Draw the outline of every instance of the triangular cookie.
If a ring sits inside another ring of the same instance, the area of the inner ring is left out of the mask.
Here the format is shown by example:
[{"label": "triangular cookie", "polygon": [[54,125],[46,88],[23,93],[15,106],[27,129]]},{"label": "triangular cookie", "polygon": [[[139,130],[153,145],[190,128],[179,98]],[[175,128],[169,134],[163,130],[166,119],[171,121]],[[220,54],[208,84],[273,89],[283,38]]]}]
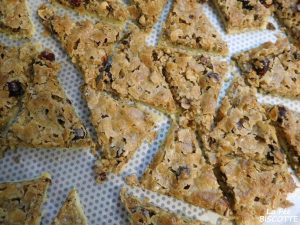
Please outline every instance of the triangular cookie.
[{"label": "triangular cookie", "polygon": [[181,117],[180,124],[198,129],[201,134],[210,131],[215,115],[218,97],[226,74],[228,69],[228,64],[224,61],[219,61],[204,55],[199,55],[195,56],[177,51],[171,48],[158,48],[153,51],[154,64],[164,76],[179,107],[181,112],[180,117]]},{"label": "triangular cookie", "polygon": [[153,0],[149,1],[141,0],[132,0],[128,9],[133,20],[134,19],[135,20],[140,29],[147,31],[145,32],[150,32],[154,25],[158,20],[166,4],[167,4],[167,0]]},{"label": "triangular cookie", "polygon": [[181,128],[175,122],[165,142],[151,164],[147,169],[142,177],[140,182],[142,187],[159,193],[171,196],[197,206],[216,211],[222,215],[230,214],[229,203],[223,195],[216,178],[213,170],[214,168],[206,162],[199,145],[194,131],[188,128]]},{"label": "triangular cookie", "polygon": [[223,21],[225,28],[228,33],[239,33],[254,30],[262,29],[266,29],[267,24],[270,16],[272,12],[272,6],[273,2],[270,0],[233,0],[229,1],[219,0],[212,0],[212,1],[219,12],[220,17]]},{"label": "triangular cookie", "polygon": [[155,49],[151,47],[147,47],[145,41],[145,34],[136,27],[132,26],[118,45],[115,50],[112,58],[112,62],[111,66],[105,69],[102,76],[100,76],[98,80],[100,89],[112,92],[120,96],[141,102],[165,112],[172,113],[176,111],[175,101],[162,73],[156,66],[154,62],[155,58]]},{"label": "triangular cookie", "polygon": [[95,170],[99,181],[102,181],[106,179],[106,175],[110,172],[119,173],[130,159],[143,142],[147,139],[150,141],[153,140],[154,136],[153,128],[157,119],[155,114],[146,111],[137,104],[128,102],[127,100],[117,99],[107,93],[98,91],[86,85],[84,92],[91,114],[91,119],[98,136],[98,142],[102,147],[101,159],[97,162]]},{"label": "triangular cookie", "polygon": [[267,42],[258,47],[242,53],[238,54],[234,58],[246,79],[247,83],[252,86],[257,87],[261,92],[287,97],[300,99],[300,50],[295,47],[290,45],[287,39],[278,39],[276,43]]},{"label": "triangular cookie", "polygon": [[219,55],[228,55],[228,50],[227,43],[223,41],[220,35],[210,22],[206,16],[199,1],[195,0],[175,0],[164,27],[163,34],[163,39],[160,44],[166,45],[165,44],[174,46],[189,50],[196,51],[203,51]]},{"label": "triangular cookie", "polygon": [[277,131],[279,142],[281,146],[285,151],[289,163],[295,171],[297,176],[300,177],[300,119],[300,113],[290,110],[283,106],[266,106],[267,110],[267,114],[275,126]]},{"label": "triangular cookie", "polygon": [[39,225],[41,221],[42,215],[42,207],[46,198],[46,193],[48,188],[51,183],[51,179],[49,174],[45,173],[46,174],[42,174],[40,178],[34,180],[24,181],[5,183],[0,183],[0,224],[8,225],[13,224],[22,224]]},{"label": "triangular cookie", "polygon": [[83,148],[94,147],[86,129],[76,114],[69,99],[66,96],[57,79],[57,75],[60,69],[60,65],[55,60],[55,55],[48,50],[44,50],[35,58],[30,66],[32,70],[30,74],[30,82],[24,95],[24,101],[19,114],[16,120],[7,130],[2,133],[1,144],[1,149],[13,149],[18,147],[41,148]]},{"label": "triangular cookie", "polygon": [[167,225],[171,224],[182,225],[209,225],[210,223],[194,220],[188,219],[178,215],[179,214],[172,213],[168,211],[155,206],[146,200],[140,200],[133,196],[128,194],[125,189],[121,189],[121,199],[128,213],[129,219],[131,225]]},{"label": "triangular cookie", "polygon": [[219,180],[223,181],[224,190],[226,195],[232,199],[232,205],[238,224],[248,225],[261,224],[260,217],[267,216],[267,213],[280,207],[286,207],[290,205],[287,199],[287,195],[295,190],[296,186],[290,173],[289,173],[285,157],[279,146],[276,135],[276,131],[267,117],[265,110],[257,101],[255,88],[246,85],[243,78],[239,77],[234,81],[222,103],[218,114],[216,126],[209,135],[201,137],[205,140],[205,153],[210,162],[219,174]]},{"label": "triangular cookie", "polygon": [[300,13],[299,15],[300,9],[300,2],[297,0],[288,0],[290,1],[282,0],[276,0],[274,1],[275,9],[275,14],[283,27],[287,28],[285,30],[290,37],[294,43],[298,48],[300,45]]},{"label": "triangular cookie", "polygon": [[82,14],[91,14],[105,20],[111,20],[114,22],[124,22],[128,19],[129,15],[128,11],[127,10],[127,5],[121,0],[87,0],[89,1],[83,0],[85,1],[79,0],[51,0],[51,2],[56,3],[58,3],[64,6],[75,10]]},{"label": "triangular cookie", "polygon": [[70,57],[72,61],[81,71],[83,75],[85,83],[89,83],[95,80],[103,69],[108,60],[108,57],[111,55],[114,45],[121,36],[121,28],[101,22],[94,23],[88,20],[77,22],[73,21],[69,16],[57,16],[53,9],[43,4],[38,11],[38,13],[44,25],[52,35],[58,38],[62,46]]},{"label": "triangular cookie", "polygon": [[87,219],[82,208],[79,197],[76,191],[77,190],[72,190],[69,194],[63,205],[59,211],[57,215],[52,224],[53,225],[87,225],[88,223]]},{"label": "triangular cookie", "polygon": [[6,33],[11,36],[18,38],[30,38],[33,36],[34,32],[34,28],[32,23],[30,19],[29,11],[27,5],[27,0],[13,0],[15,1],[7,0],[1,0],[0,3],[1,7],[0,8],[0,32],[2,32]]}]

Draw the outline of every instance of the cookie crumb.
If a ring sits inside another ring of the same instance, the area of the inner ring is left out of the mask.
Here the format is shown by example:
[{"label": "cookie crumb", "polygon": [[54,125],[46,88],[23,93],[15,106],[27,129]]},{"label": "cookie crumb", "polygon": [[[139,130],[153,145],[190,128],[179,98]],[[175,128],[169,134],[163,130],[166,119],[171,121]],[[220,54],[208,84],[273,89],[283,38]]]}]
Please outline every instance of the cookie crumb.
[{"label": "cookie crumb", "polygon": [[267,29],[272,31],[276,30],[276,28],[273,23],[269,22],[267,25]]}]

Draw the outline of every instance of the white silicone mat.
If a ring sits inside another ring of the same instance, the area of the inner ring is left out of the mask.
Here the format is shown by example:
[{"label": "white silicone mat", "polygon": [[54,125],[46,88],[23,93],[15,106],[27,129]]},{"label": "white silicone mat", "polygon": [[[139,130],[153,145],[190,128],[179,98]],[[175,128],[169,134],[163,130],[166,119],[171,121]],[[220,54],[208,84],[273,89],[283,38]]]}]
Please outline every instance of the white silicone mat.
[{"label": "white silicone mat", "polygon": [[[126,213],[119,199],[119,190],[124,184],[123,178],[129,174],[135,173],[140,176],[151,161],[160,144],[164,139],[169,127],[169,122],[166,118],[158,128],[160,130],[158,138],[151,146],[145,143],[131,161],[123,173],[119,176],[109,176],[109,180],[102,184],[95,184],[92,168],[95,158],[88,151],[52,150],[43,149],[37,150],[20,149],[14,152],[8,152],[4,158],[0,160],[0,182],[31,178],[37,176],[44,171],[51,172],[54,181],[48,193],[48,200],[44,208],[44,217],[41,225],[49,225],[57,212],[69,191],[73,187],[77,188],[90,225],[129,225]],[[81,76],[57,42],[50,37],[43,36],[43,28],[36,15],[37,8],[46,0],[28,0],[36,31],[33,41],[39,41],[44,47],[52,49],[63,66],[59,78],[69,97],[72,101],[76,110],[89,129],[93,133],[92,127],[90,123],[88,110],[80,92],[80,86],[82,82]],[[276,31],[266,31],[251,32],[235,35],[226,35],[215,12],[210,5],[205,4],[205,11],[210,20],[228,43],[231,55],[257,46],[267,41],[275,41],[279,35],[283,35],[278,28],[276,21],[272,17],[270,21],[277,27]],[[145,192],[138,189],[132,189],[131,192],[140,197],[149,197],[150,201],[161,207],[189,217],[201,219],[219,224],[221,223],[216,214],[204,210],[174,199],[147,191]],[[266,224],[291,225],[300,225],[300,188],[288,197],[296,205],[286,210],[279,209],[275,212],[270,212],[269,218],[261,218]],[[259,95],[260,102],[275,104],[280,103],[300,113],[300,102],[285,99]],[[148,42],[151,46],[157,43],[157,35],[161,29],[163,20],[165,19],[172,2],[170,0],[159,22],[150,36]],[[11,46],[20,45],[21,41],[10,40],[0,33],[0,42]],[[73,12],[60,9],[60,13],[67,13],[80,21],[87,16],[78,16]],[[228,80],[225,84],[220,95],[224,96],[225,91],[230,83],[232,75],[228,74]],[[300,181],[295,178],[298,186]],[[231,57],[227,57],[228,63]]]}]

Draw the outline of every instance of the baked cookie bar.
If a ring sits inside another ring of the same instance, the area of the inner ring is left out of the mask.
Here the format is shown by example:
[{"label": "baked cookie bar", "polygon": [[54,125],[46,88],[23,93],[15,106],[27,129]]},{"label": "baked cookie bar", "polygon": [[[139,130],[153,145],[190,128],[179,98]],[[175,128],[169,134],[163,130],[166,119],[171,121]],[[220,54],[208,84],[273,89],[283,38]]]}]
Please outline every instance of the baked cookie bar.
[{"label": "baked cookie bar", "polygon": [[223,183],[223,189],[230,200],[235,215],[239,224],[262,224],[259,220],[260,216],[265,216],[267,212],[280,207],[287,207],[290,203],[286,200],[287,194],[294,191],[295,185],[288,169],[284,155],[279,147],[276,135],[276,131],[267,117],[265,109],[257,102],[255,89],[246,85],[242,78],[237,78],[234,82],[223,102],[219,112],[216,126],[208,136],[204,137],[205,153],[210,162],[218,172],[218,180]]},{"label": "baked cookie bar", "polygon": [[274,124],[276,128],[280,144],[285,151],[289,163],[295,171],[297,176],[300,177],[300,119],[300,114],[294,111],[290,110],[283,106],[266,106],[268,114],[268,116]]},{"label": "baked cookie bar", "polygon": [[235,56],[234,58],[246,79],[247,83],[258,88],[265,93],[269,93],[286,97],[296,98],[300,98],[300,51],[293,46],[289,46],[288,39],[281,39],[274,43],[268,42],[257,48],[245,52]]},{"label": "baked cookie bar", "polygon": [[250,30],[265,29],[272,11],[273,4],[272,0],[211,0],[214,4],[219,12],[221,18],[222,18],[225,28],[228,33],[238,33],[248,31]]},{"label": "baked cookie bar", "polygon": [[4,32],[13,37],[20,38],[30,38],[33,36],[34,32],[34,28],[32,23],[30,19],[29,11],[27,5],[27,0],[0,0],[0,6],[1,4],[0,11],[0,32]]},{"label": "baked cookie bar", "polygon": [[156,108],[165,112],[172,113],[176,112],[176,106],[171,92],[163,74],[155,64],[155,49],[151,47],[147,47],[145,44],[145,34],[139,31],[138,27],[132,26],[120,41],[114,52],[111,65],[109,65],[97,79],[99,83],[98,86],[100,89],[108,91],[120,96],[141,102]]},{"label": "baked cookie bar", "polygon": [[96,163],[95,170],[98,181],[105,181],[107,173],[111,172],[115,173],[119,173],[144,141],[147,140],[152,141],[155,137],[153,130],[155,123],[157,120],[153,114],[146,111],[140,106],[138,104],[129,102],[125,100],[115,98],[107,93],[96,90],[87,85],[84,90],[84,95],[87,101],[91,114],[91,120],[96,130],[98,138],[98,142],[102,147],[101,159]]},{"label": "baked cookie bar", "polygon": [[169,224],[184,225],[209,225],[210,223],[193,220],[188,219],[183,217],[179,217],[179,216],[175,214],[157,207],[150,203],[146,200],[140,200],[133,196],[128,194],[125,189],[121,189],[121,199],[128,213],[130,222],[133,225],[165,225]]},{"label": "baked cookie bar", "polygon": [[38,178],[34,180],[14,182],[8,183],[0,183],[0,223],[4,225],[18,224],[35,225],[39,225],[41,221],[42,215],[42,207],[46,199],[46,193],[48,188],[51,183],[51,179],[49,174],[45,173]]},{"label": "baked cookie bar", "polygon": [[82,208],[79,197],[76,190],[72,190],[69,194],[65,202],[59,211],[57,215],[52,224],[53,225],[71,225],[69,224],[76,225],[87,225],[88,223],[87,219]]},{"label": "baked cookie bar", "polygon": [[275,13],[277,17],[281,24],[285,27],[287,32],[295,44],[295,45],[300,46],[300,2],[297,0],[288,0],[290,1],[282,0],[274,0],[275,6]]},{"label": "baked cookie bar", "polygon": [[286,208],[292,205],[287,200],[287,195],[295,190],[296,186],[286,166],[276,165],[277,164],[270,165],[250,159],[246,159],[242,157],[231,156],[226,156],[220,160],[220,170],[229,192],[232,196],[233,200],[233,209],[236,219],[237,224],[246,225],[261,225],[262,221],[260,220],[261,216],[266,217],[268,212],[278,208]]},{"label": "baked cookie bar", "polygon": [[109,56],[112,52],[114,45],[121,35],[121,28],[108,24],[102,22],[98,22],[95,24],[88,20],[82,21],[77,23],[67,16],[57,16],[51,7],[50,9],[47,5],[43,5],[39,8],[38,13],[44,25],[52,35],[56,36],[74,64],[80,69],[83,75],[85,83],[88,83],[96,77],[97,77],[107,62]]},{"label": "baked cookie bar", "polygon": [[153,27],[153,26],[158,20],[167,2],[167,0],[130,0],[130,5],[128,9],[132,18],[136,21],[136,23],[139,27],[147,32],[151,32],[150,31]]},{"label": "baked cookie bar", "polygon": [[30,82],[24,95],[24,102],[16,120],[1,136],[0,142],[1,150],[14,149],[18,147],[39,148],[85,148],[94,147],[88,134],[86,129],[75,112],[70,101],[67,97],[60,85],[57,79],[57,75],[60,69],[60,64],[55,61],[55,56],[50,50],[42,50],[39,54],[33,61],[31,65]]},{"label": "baked cookie bar", "polygon": [[196,0],[175,0],[164,27],[163,32],[161,43],[163,45],[170,45],[193,51],[203,51],[215,54],[224,56],[228,54],[228,50],[227,43],[223,41],[220,35],[210,22],[203,11],[201,3]]},{"label": "baked cookie bar", "polygon": [[228,67],[226,62],[218,61],[204,55],[194,56],[172,50],[171,48],[160,48],[154,50],[152,54],[154,63],[163,75],[165,76],[174,97],[181,110],[180,114],[181,118],[180,124],[198,129],[200,133],[209,131],[214,120],[218,96],[223,81],[227,72]]},{"label": "baked cookie bar", "polygon": [[15,117],[20,109],[21,103],[24,98],[25,91],[27,89],[31,71],[32,62],[38,53],[35,46],[30,44],[22,46],[21,48],[14,48],[5,46],[0,43],[0,132],[4,130],[8,124],[12,122]]},{"label": "baked cookie bar", "polygon": [[127,5],[121,0],[51,0],[51,2],[56,3],[58,3],[66,7],[73,9],[82,14],[90,14],[95,15],[100,18],[106,20],[111,20],[115,22],[124,22],[128,19],[129,15],[129,13],[127,9]]},{"label": "baked cookie bar", "polygon": [[[215,211],[222,215],[228,215],[231,213],[228,200],[224,197],[218,183],[211,165],[207,164],[200,148],[194,131],[189,128],[183,128],[174,123],[166,140],[151,164],[147,169],[141,179],[140,183],[143,188],[163,194],[171,196],[197,206]],[[128,177],[128,182],[130,185],[130,181]]]}]

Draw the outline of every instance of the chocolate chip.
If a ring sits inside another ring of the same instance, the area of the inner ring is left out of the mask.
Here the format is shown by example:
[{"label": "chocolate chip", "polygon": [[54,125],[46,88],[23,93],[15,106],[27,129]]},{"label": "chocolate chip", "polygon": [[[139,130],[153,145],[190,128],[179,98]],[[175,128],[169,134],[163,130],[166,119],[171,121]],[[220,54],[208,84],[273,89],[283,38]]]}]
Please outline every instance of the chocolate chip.
[{"label": "chocolate chip", "polygon": [[85,138],[86,134],[83,128],[77,128],[73,130],[74,134],[74,136],[73,140],[77,140]]},{"label": "chocolate chip", "polygon": [[83,0],[69,0],[69,2],[72,6],[79,7],[81,5],[82,1]]},{"label": "chocolate chip", "polygon": [[13,81],[7,83],[7,84],[9,92],[9,97],[18,97],[23,95],[24,94],[24,90],[21,83],[19,81],[15,80]]},{"label": "chocolate chip", "polygon": [[39,57],[40,59],[44,59],[50,61],[55,61],[55,55],[51,52],[44,50],[46,51],[41,52],[40,56]]},{"label": "chocolate chip", "polygon": [[263,76],[264,75],[268,72],[270,64],[270,62],[267,58],[263,60],[257,61],[253,64],[254,68],[254,69],[259,76]]},{"label": "chocolate chip", "polygon": [[250,1],[248,0],[237,0],[241,2],[242,2],[242,8],[244,9],[251,10],[255,7],[251,5],[250,6]]},{"label": "chocolate chip", "polygon": [[212,72],[208,72],[207,75],[210,79],[213,79],[217,81],[220,81],[220,77],[218,73]]}]

